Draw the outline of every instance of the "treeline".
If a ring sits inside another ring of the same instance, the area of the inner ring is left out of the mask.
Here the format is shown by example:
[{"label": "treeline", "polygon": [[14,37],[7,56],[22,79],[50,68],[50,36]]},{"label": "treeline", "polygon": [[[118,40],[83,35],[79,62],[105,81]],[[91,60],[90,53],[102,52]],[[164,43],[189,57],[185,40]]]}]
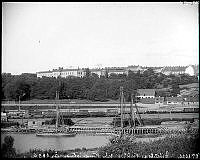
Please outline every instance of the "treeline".
[{"label": "treeline", "polygon": [[2,100],[19,100],[44,99],[55,99],[55,95],[56,91],[59,91],[60,99],[86,99],[96,101],[106,101],[107,99],[111,99],[115,100],[119,98],[119,87],[122,86],[124,87],[124,92],[126,100],[130,102],[130,94],[136,94],[136,89],[151,89],[171,87],[172,91],[169,93],[175,96],[180,91],[179,84],[186,84],[198,82],[198,78],[194,76],[191,76],[183,74],[178,76],[172,75],[168,76],[160,73],[156,73],[150,68],[142,73],[139,72],[135,73],[130,70],[128,75],[124,74],[112,74],[99,77],[95,74],[91,74],[88,69],[86,76],[82,78],[76,77],[71,77],[63,78],[59,77],[57,78],[49,77],[37,78],[35,74],[30,74],[12,75],[8,73],[2,73],[2,92],[1,96]]}]

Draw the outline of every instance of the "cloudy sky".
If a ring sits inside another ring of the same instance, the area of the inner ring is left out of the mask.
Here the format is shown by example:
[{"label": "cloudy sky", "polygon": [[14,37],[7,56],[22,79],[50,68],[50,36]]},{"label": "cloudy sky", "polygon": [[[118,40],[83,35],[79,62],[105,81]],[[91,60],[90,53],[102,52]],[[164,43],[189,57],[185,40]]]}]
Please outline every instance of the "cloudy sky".
[{"label": "cloudy sky", "polygon": [[40,71],[51,70],[54,68],[62,67],[66,68],[70,66],[78,67],[104,67],[136,65],[149,66],[164,66],[198,64],[199,42],[198,37],[199,33],[198,26],[198,4],[169,3],[121,3],[117,2],[103,3],[76,3],[38,3],[3,3],[2,8],[3,27],[2,30],[2,72],[8,72],[13,74],[30,73],[34,73]]}]

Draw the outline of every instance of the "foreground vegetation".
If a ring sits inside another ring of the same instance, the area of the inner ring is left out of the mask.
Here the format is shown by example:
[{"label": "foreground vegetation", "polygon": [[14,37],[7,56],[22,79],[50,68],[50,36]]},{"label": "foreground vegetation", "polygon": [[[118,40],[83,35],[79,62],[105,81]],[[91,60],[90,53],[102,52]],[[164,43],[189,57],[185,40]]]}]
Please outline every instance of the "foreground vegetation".
[{"label": "foreground vegetation", "polygon": [[[165,88],[165,92],[160,91],[156,93],[159,96],[176,96],[180,90],[179,85],[185,84],[194,83],[198,82],[198,78],[194,76],[191,76],[183,74],[178,76],[172,75],[168,76],[160,73],[156,73],[150,68],[142,73],[136,73],[129,71],[128,75],[124,74],[113,74],[99,77],[94,74],[90,74],[89,69],[85,77],[81,78],[77,77],[70,77],[64,78],[58,77],[57,79],[52,77],[52,78],[49,77],[37,78],[35,74],[29,74],[13,75],[6,73],[2,73],[2,91],[1,95],[3,100],[14,100],[19,101],[19,97],[21,101],[27,100],[38,99],[55,99],[55,94],[56,90],[59,90],[60,99],[85,99],[95,101],[106,101],[109,99],[115,100],[119,98],[119,87],[122,86],[124,87],[124,93],[126,101],[130,101],[130,94],[136,94],[136,90],[141,88],[146,89],[160,89]],[[172,88],[167,90],[166,88]]]},{"label": "foreground vegetation", "polygon": [[199,134],[197,135],[180,134],[178,135],[168,136],[162,139],[157,140],[148,142],[136,142],[133,137],[132,139],[130,136],[121,137],[117,137],[110,139],[110,141],[108,145],[99,149],[99,158],[104,158],[108,157],[117,158],[148,158],[179,158],[182,156],[191,155],[200,157],[199,153]]},{"label": "foreground vegetation", "polygon": [[51,158],[60,157],[58,158],[65,157],[86,157],[109,158],[165,158],[193,158],[197,159],[200,158],[199,146],[199,133],[194,134],[194,135],[189,132],[184,133],[186,134],[169,135],[164,138],[157,140],[146,142],[136,142],[136,137],[123,135],[125,136],[114,137],[110,138],[109,143],[105,146],[99,148],[89,149],[84,148],[64,151],[47,150],[35,149],[28,151],[30,152],[16,154],[15,149],[11,146],[13,145],[13,141],[11,137],[5,137],[3,147],[2,153],[2,157],[7,158],[5,157],[14,158],[36,158],[40,157],[42,158],[53,157]]}]

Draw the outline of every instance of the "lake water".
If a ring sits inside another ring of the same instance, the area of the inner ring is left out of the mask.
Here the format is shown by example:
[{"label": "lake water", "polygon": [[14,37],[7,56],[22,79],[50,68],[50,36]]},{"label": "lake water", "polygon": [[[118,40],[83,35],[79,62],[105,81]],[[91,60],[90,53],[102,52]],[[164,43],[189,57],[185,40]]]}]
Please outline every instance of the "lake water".
[{"label": "lake water", "polygon": [[[45,150],[54,149],[58,151],[59,150],[68,150],[78,148],[84,148],[82,147],[89,148],[94,148],[104,146],[108,143],[111,136],[102,136],[104,135],[99,136],[95,135],[96,136],[89,135],[85,135],[81,134],[74,137],[39,137],[35,135],[37,134],[27,134],[9,133],[3,134],[5,133],[1,134],[1,144],[3,143],[4,139],[5,136],[9,135],[13,137],[14,139],[14,146],[16,149],[17,153],[23,153],[30,150],[31,149],[36,149],[34,148]],[[160,136],[162,137],[148,138],[149,137],[141,138],[137,138],[136,141],[148,141],[157,139],[162,138],[164,138],[164,136]]]},{"label": "lake water", "polygon": [[[15,139],[14,144],[14,146],[18,152],[23,152],[31,150],[29,149],[39,148],[44,150],[46,149],[65,150],[79,148],[85,147],[86,148],[94,148],[99,147],[105,145],[109,140],[109,136],[98,135],[92,136],[94,135],[88,135],[78,134],[74,137],[39,137],[34,134],[25,134],[9,133],[3,134],[1,134],[1,143],[3,143],[5,135],[10,135]],[[112,118],[111,117],[107,117],[91,118],[87,117],[89,118],[75,118],[71,119],[78,125],[91,126],[103,126],[111,122]],[[21,122],[21,120],[19,119],[12,119],[15,121]],[[42,120],[40,119],[34,119],[37,120]],[[27,119],[22,121],[27,121]]]},{"label": "lake water", "polygon": [[32,149],[36,148],[44,150],[49,149],[61,150],[65,150],[79,148],[85,147],[86,148],[92,148],[99,147],[107,144],[109,140],[109,136],[97,136],[81,135],[77,135],[74,137],[39,137],[35,135],[37,134],[1,134],[1,144],[2,144],[6,135],[11,135],[14,139],[14,146],[16,149],[16,151],[21,153],[29,150]]},{"label": "lake water", "polygon": [[[46,150],[46,149],[65,150],[79,148],[85,147],[86,148],[94,148],[106,145],[109,141],[109,136],[98,135],[94,136],[90,135],[85,135],[79,134],[74,137],[39,137],[34,134],[24,134],[6,133],[1,133],[1,144],[2,144],[6,135],[11,135],[14,139],[14,146],[16,149],[16,151],[21,153],[24,152],[28,151],[35,148]],[[72,118],[72,119],[77,125],[96,126],[108,125],[112,120],[112,118],[110,117],[103,117],[93,118],[89,117],[91,118]],[[184,116],[179,114],[173,114],[170,116],[175,117],[179,116],[187,118],[190,117],[195,118],[199,117],[198,112],[197,114],[193,113],[194,114],[184,114]],[[155,139],[156,138],[137,138],[137,141],[141,140],[143,141],[147,141]],[[155,115],[151,114],[153,115],[142,115],[143,117],[148,116],[163,116],[169,117],[169,114],[161,115]],[[22,121],[18,119],[16,119],[13,121]]]}]

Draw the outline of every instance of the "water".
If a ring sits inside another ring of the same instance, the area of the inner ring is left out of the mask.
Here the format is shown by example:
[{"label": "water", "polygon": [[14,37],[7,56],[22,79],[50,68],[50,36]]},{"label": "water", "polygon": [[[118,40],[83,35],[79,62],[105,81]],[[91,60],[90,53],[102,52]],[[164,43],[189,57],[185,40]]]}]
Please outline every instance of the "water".
[{"label": "water", "polygon": [[[1,142],[2,144],[6,135],[11,135],[15,140],[14,141],[14,146],[18,152],[22,153],[23,152],[29,151],[31,149],[38,148],[43,150],[50,149],[61,150],[65,150],[79,148],[85,147],[86,148],[94,148],[102,146],[109,142],[109,136],[95,135],[96,136],[88,135],[79,135],[79,134],[74,137],[39,137],[34,134],[27,134],[7,133],[5,134],[1,134]],[[72,121],[77,122],[76,125],[93,126],[104,126],[111,122],[113,118],[109,117],[105,117],[93,118],[87,117],[89,118],[72,118]],[[12,119],[15,121],[21,122],[21,120],[19,119]],[[34,119],[37,120],[42,120],[40,119]],[[22,121],[27,121],[27,119]]]},{"label": "water", "polygon": [[47,150],[45,149],[65,150],[79,148],[85,147],[86,148],[94,148],[106,145],[107,144],[109,140],[109,136],[97,136],[81,135],[77,135],[74,137],[39,137],[34,134],[15,134],[11,133],[13,134],[1,134],[1,144],[2,144],[6,135],[11,135],[14,139],[14,148],[15,146],[17,152],[20,153],[28,151],[31,149],[38,148],[38,149]]},{"label": "water", "polygon": [[[36,148],[44,150],[49,149],[61,150],[65,150],[79,148],[85,147],[86,148],[94,148],[106,145],[109,141],[109,136],[103,136],[81,135],[77,135],[74,137],[39,137],[34,134],[22,134],[6,133],[2,134],[1,135],[1,144],[2,144],[6,135],[11,135],[14,139],[14,146],[16,149],[16,151],[22,153],[30,150]],[[94,118],[88,117],[90,118],[72,118],[73,122],[77,122],[76,125],[95,126],[107,125],[112,121],[112,117],[102,117]],[[199,117],[199,115],[197,115],[193,113],[194,114],[184,114],[184,116],[179,114],[175,114],[172,116],[176,117],[178,116],[185,117]],[[155,138],[151,138],[145,137],[147,138],[137,138],[136,141],[147,141],[157,139],[160,137]],[[141,116],[157,116],[159,115],[145,115],[145,114]],[[160,116],[161,117],[166,116],[170,116],[168,114],[164,115],[165,114],[161,115]],[[13,121],[21,121],[20,119],[16,119]],[[23,120],[26,121],[28,120]]]},{"label": "water", "polygon": [[[5,133],[1,134],[1,144],[3,143],[4,139],[5,136],[9,135],[13,137],[14,139],[14,146],[16,149],[17,153],[23,153],[30,150],[31,149],[36,149],[34,148],[45,150],[54,149],[58,151],[59,150],[68,150],[78,148],[84,148],[82,147],[89,148],[94,148],[104,146],[109,143],[109,140],[110,136],[101,136],[81,135],[77,135],[74,137],[39,137],[34,134],[27,134],[9,133],[3,134]],[[150,137],[136,138],[136,142],[142,141],[142,142],[146,141],[147,142],[165,137],[166,136],[162,136],[158,137]]]}]

